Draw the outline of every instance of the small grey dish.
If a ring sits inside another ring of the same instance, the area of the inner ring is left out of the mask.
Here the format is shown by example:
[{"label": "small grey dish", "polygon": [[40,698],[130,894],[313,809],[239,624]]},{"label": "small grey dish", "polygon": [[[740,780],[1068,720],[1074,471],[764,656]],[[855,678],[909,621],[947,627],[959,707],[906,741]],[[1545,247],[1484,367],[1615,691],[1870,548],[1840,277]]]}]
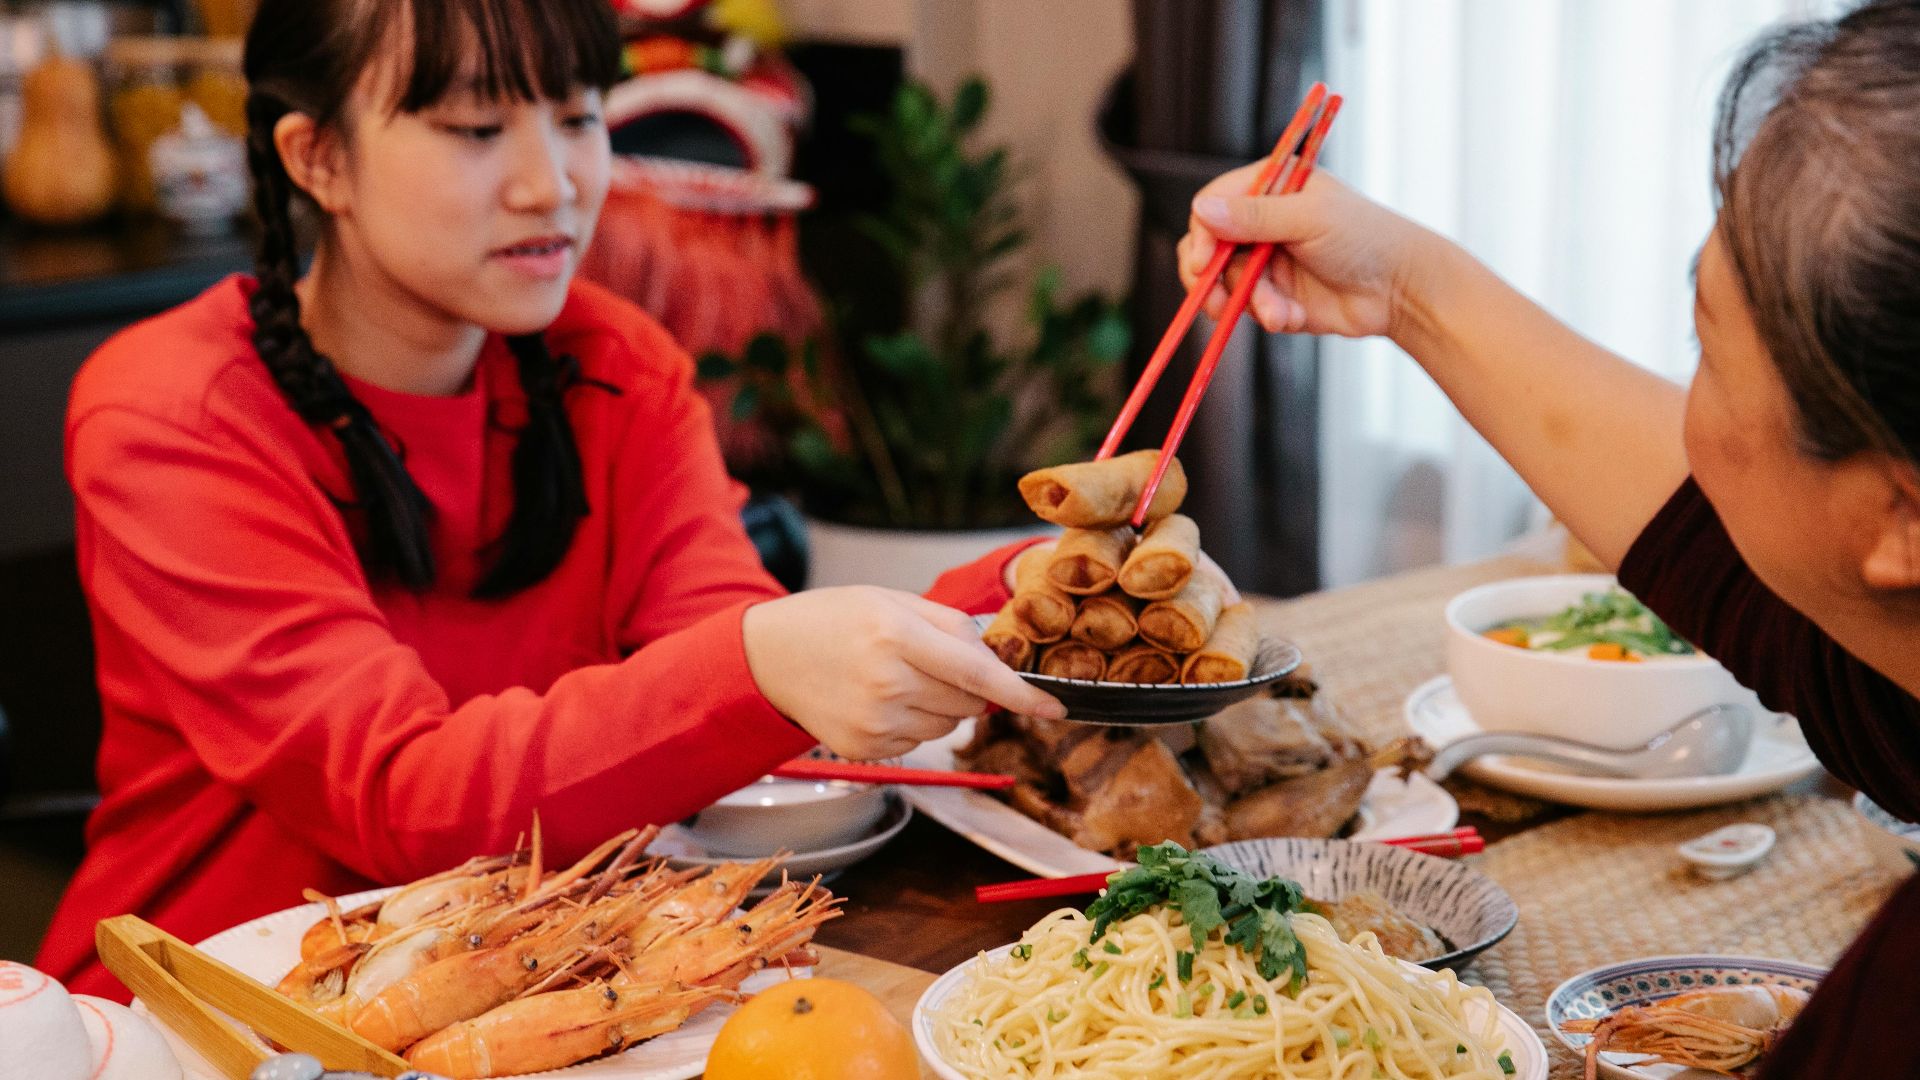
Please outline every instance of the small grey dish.
[{"label": "small grey dish", "polygon": [[[1271,638],[1264,640],[1251,677],[1231,682],[1195,684],[1142,684],[1070,679],[1027,672],[1020,673],[1023,680],[1053,695],[1066,707],[1069,721],[1119,726],[1144,726],[1185,723],[1204,719],[1255,695],[1265,687],[1293,673],[1303,663],[1299,648],[1283,640]],[[991,616],[978,616],[975,622],[983,629],[991,620]]]},{"label": "small grey dish", "polygon": [[1429,969],[1462,969],[1481,953],[1506,937],[1518,923],[1519,911],[1512,897],[1492,879],[1461,862],[1424,855],[1381,844],[1319,839],[1271,838],[1233,842],[1207,849],[1208,853],[1226,864],[1259,877],[1284,877],[1298,882],[1312,899],[1336,902],[1357,891],[1372,890],[1403,915],[1434,930],[1451,951],[1420,963]]}]

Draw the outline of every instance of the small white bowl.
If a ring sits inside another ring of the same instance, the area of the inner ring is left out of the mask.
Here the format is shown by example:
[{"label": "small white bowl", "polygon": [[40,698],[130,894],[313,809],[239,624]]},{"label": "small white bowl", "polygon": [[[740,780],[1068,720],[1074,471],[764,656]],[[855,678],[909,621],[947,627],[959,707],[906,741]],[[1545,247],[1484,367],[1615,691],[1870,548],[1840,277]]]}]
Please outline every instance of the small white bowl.
[{"label": "small white bowl", "polygon": [[688,832],[709,852],[732,857],[764,857],[783,851],[806,853],[841,847],[869,835],[887,810],[886,786],[839,781],[802,781],[766,777],[725,796],[682,823]]},{"label": "small white bowl", "polygon": [[1852,801],[1853,809],[1867,827],[1866,832],[1870,849],[1883,865],[1904,875],[1914,873],[1920,866],[1920,825],[1901,821],[1867,797],[1864,793],[1856,793]]},{"label": "small white bowl", "polygon": [[1659,658],[1640,663],[1594,660],[1581,655],[1521,648],[1484,638],[1483,631],[1509,620],[1547,616],[1573,605],[1585,594],[1617,587],[1617,581],[1607,575],[1557,575],[1509,580],[1478,587],[1457,595],[1445,608],[1448,666],[1458,697],[1478,726],[1487,731],[1514,731],[1556,736],[1612,749],[1631,750],[1698,710],[1722,703],[1743,704],[1761,714],[1757,699],[1717,662],[1701,654]]}]

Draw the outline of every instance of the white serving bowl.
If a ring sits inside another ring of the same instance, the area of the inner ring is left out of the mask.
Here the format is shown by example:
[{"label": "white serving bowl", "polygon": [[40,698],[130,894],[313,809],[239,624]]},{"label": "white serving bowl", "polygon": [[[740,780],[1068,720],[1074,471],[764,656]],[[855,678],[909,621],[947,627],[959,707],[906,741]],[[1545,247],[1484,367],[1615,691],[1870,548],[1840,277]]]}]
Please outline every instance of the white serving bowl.
[{"label": "white serving bowl", "polygon": [[1487,639],[1482,632],[1507,620],[1548,616],[1576,603],[1585,594],[1618,586],[1608,575],[1559,575],[1514,579],[1478,587],[1457,595],[1445,608],[1448,666],[1458,697],[1480,729],[1556,736],[1614,749],[1632,749],[1699,710],[1721,703],[1742,704],[1761,714],[1757,699],[1716,661],[1699,654],[1653,659],[1639,663],[1593,660],[1583,655],[1524,649]]},{"label": "white serving bowl", "polygon": [[1862,793],[1856,793],[1852,801],[1854,811],[1865,824],[1869,848],[1883,865],[1901,874],[1912,874],[1920,864],[1920,825],[1899,820]]},{"label": "white serving bowl", "polygon": [[757,859],[780,852],[808,853],[838,847],[855,842],[871,833],[887,810],[886,786],[839,781],[800,781],[767,777],[723,797],[682,824],[710,854]]}]

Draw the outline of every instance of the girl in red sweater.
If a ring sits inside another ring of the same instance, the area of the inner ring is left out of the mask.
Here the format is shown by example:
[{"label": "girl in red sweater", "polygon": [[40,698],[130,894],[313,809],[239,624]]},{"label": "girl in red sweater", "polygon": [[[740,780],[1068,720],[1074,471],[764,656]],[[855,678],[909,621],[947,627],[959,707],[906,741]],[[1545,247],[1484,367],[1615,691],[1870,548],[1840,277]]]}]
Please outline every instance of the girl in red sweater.
[{"label": "girl in red sweater", "polygon": [[[817,742],[853,758],[895,755],[991,704],[1057,717],[1061,707],[998,663],[961,612],[1000,604],[1004,556],[949,574],[929,599],[868,588],[785,596],[757,564],[685,354],[637,309],[572,277],[610,182],[600,94],[617,78],[617,34],[606,0],[264,0],[247,41],[249,148],[263,230],[256,271],[119,335],[88,362],[73,388],[65,440],[106,716],[89,850],[38,959],[76,991],[123,994],[92,956],[94,921],[135,911],[189,940],[298,900],[307,886],[331,893],[412,878],[512,844],[538,810],[558,860],[634,823],[677,819]],[[291,211],[297,201],[318,212],[318,247],[301,275]]]}]

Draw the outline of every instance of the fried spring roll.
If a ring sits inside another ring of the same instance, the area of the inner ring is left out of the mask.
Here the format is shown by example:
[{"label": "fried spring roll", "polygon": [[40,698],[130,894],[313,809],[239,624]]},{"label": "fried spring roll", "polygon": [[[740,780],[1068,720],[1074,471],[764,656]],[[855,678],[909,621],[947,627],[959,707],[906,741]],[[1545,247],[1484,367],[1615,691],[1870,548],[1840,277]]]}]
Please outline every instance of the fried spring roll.
[{"label": "fried spring roll", "polygon": [[1122,594],[1107,593],[1083,599],[1069,634],[1072,638],[1110,653],[1125,646],[1137,636],[1138,628],[1135,604]]},{"label": "fried spring roll", "polygon": [[1142,643],[1128,648],[1112,657],[1107,670],[1107,681],[1146,684],[1163,684],[1177,681],[1180,670],[1180,658],[1155,646]]},{"label": "fried spring roll", "polygon": [[1186,515],[1172,514],[1150,526],[1139,543],[1128,556],[1117,577],[1120,588],[1131,596],[1146,600],[1164,600],[1177,595],[1190,579],[1199,556],[1199,531],[1196,523]]},{"label": "fried spring roll", "polygon": [[1018,620],[1013,611],[1014,603],[1010,600],[999,612],[982,634],[982,641],[992,649],[1006,665],[1017,671],[1027,671],[1031,669],[1035,655],[1035,644],[1021,633]]},{"label": "fried spring roll", "polygon": [[1047,579],[1055,586],[1075,595],[1086,596],[1104,592],[1113,585],[1133,545],[1134,537],[1131,528],[1120,527],[1100,530],[1068,529],[1062,537],[1047,567]]},{"label": "fried spring roll", "polygon": [[1251,605],[1243,600],[1223,610],[1206,645],[1188,657],[1181,671],[1181,681],[1188,684],[1228,682],[1246,679],[1252,674],[1260,643],[1259,626]]},{"label": "fried spring roll", "polygon": [[1172,652],[1185,654],[1201,649],[1210,637],[1225,602],[1224,585],[1214,574],[1195,574],[1176,596],[1146,605],[1139,617],[1141,638]]},{"label": "fried spring roll", "polygon": [[1038,670],[1040,674],[1063,678],[1098,681],[1106,675],[1107,655],[1099,650],[1082,642],[1066,641],[1046,647],[1039,655]]},{"label": "fried spring roll", "polygon": [[[1130,523],[1138,498],[1152,475],[1159,451],[1143,450],[1100,461],[1074,463],[1037,470],[1021,478],[1018,488],[1031,509],[1041,518],[1052,523],[1075,528],[1108,528]],[[1176,511],[1186,495],[1187,481],[1177,456],[1170,464],[1149,508],[1147,519],[1150,523]]]},{"label": "fried spring roll", "polygon": [[1051,552],[1031,549],[1020,556],[1015,569],[1015,586],[1012,608],[1021,635],[1037,645],[1059,641],[1068,634],[1076,614],[1075,598],[1048,581],[1046,571],[1051,559]]}]

